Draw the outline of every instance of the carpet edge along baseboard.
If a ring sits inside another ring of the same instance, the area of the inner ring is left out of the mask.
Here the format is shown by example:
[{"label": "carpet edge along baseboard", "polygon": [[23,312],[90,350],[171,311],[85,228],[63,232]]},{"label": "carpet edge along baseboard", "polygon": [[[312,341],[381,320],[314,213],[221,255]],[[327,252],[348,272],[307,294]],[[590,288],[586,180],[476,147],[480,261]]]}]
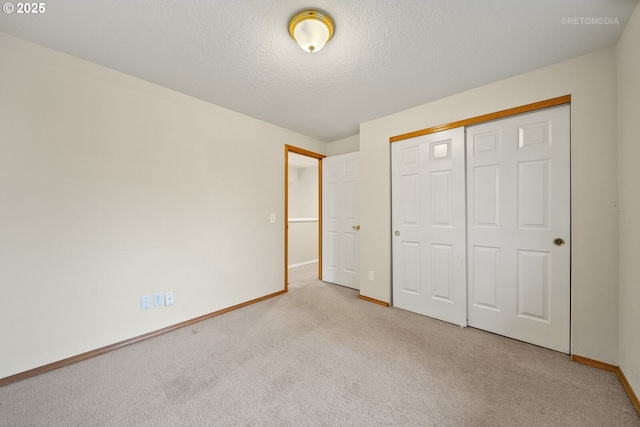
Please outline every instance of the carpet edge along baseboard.
[{"label": "carpet edge along baseboard", "polygon": [[358,298],[366,301],[380,305],[387,307],[391,306],[390,305],[389,303],[379,300],[369,297],[362,295],[358,295]]},{"label": "carpet edge along baseboard", "polygon": [[615,373],[620,381],[631,402],[640,416],[640,401],[637,396],[620,367],[581,356],[572,354],[571,359],[575,362],[592,367]]},{"label": "carpet edge along baseboard", "polygon": [[215,317],[240,308],[284,294],[286,290],[283,290],[213,312],[188,320],[153,331],[125,340],[93,350],[73,356],[0,379],[0,387],[45,373],[107,353],[175,330]]}]

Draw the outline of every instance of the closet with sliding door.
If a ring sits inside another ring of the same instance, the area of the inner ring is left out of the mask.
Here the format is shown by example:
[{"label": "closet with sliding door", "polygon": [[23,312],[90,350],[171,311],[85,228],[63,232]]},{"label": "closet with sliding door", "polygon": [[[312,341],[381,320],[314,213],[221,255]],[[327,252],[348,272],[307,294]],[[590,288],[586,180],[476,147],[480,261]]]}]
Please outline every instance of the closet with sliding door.
[{"label": "closet with sliding door", "polygon": [[522,108],[497,119],[480,120],[465,126],[394,140],[391,145],[392,173],[392,220],[393,306],[463,326],[471,326],[566,353],[570,351],[570,113],[569,97],[563,97],[556,105],[517,114]]}]

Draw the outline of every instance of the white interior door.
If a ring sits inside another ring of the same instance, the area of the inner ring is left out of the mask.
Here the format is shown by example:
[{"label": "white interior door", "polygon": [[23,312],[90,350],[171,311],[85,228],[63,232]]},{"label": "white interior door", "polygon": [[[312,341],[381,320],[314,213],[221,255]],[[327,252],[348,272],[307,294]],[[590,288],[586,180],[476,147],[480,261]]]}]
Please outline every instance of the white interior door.
[{"label": "white interior door", "polygon": [[570,335],[570,106],[561,106],[473,126],[467,129],[466,145],[467,155],[468,276],[468,325],[563,352],[569,353]]},{"label": "white interior door", "polygon": [[392,195],[393,305],[397,307],[464,326],[466,326],[465,229],[465,178],[464,155],[464,130],[460,128],[409,139],[392,144]]},{"label": "white interior door", "polygon": [[359,152],[322,158],[322,191],[323,239],[322,270],[323,280],[359,290],[359,254],[360,250],[359,239]]}]

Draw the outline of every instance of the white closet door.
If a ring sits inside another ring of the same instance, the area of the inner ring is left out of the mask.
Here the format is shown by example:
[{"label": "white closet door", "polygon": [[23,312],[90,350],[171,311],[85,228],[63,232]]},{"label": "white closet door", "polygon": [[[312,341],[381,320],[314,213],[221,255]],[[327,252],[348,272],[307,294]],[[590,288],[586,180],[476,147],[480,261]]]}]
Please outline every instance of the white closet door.
[{"label": "white closet door", "polygon": [[405,140],[392,144],[392,196],[393,302],[394,306],[466,327],[465,256],[465,202],[464,131],[460,128]]},{"label": "white closet door", "polygon": [[323,280],[359,290],[359,255],[360,251],[359,236],[359,152],[322,158],[323,218],[323,236],[322,272]]},{"label": "white closet door", "polygon": [[474,327],[567,353],[570,343],[570,106],[562,106],[469,127],[466,139],[467,161],[468,270],[468,324]]}]

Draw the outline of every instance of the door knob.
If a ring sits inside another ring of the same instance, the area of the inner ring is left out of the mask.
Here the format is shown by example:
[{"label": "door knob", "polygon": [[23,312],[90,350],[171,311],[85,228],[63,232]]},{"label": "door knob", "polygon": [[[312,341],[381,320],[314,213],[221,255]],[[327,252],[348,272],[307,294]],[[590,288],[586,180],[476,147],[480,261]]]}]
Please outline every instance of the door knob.
[{"label": "door knob", "polygon": [[394,235],[395,233],[395,236],[400,236],[400,231],[395,231]]},{"label": "door knob", "polygon": [[557,246],[564,246],[565,244],[565,240],[561,238],[556,238],[553,240],[553,244]]},{"label": "door knob", "polygon": [[360,226],[359,224],[355,226],[352,226],[352,229],[355,230],[360,230]]}]

